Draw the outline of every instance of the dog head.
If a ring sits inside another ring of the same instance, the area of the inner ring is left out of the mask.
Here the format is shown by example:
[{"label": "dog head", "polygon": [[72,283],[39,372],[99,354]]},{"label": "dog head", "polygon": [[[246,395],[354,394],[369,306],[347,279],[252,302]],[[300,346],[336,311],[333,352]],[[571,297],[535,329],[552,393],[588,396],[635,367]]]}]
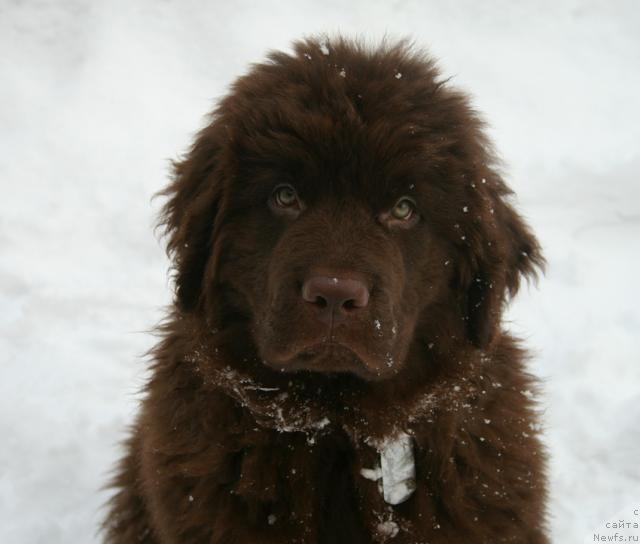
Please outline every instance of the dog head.
[{"label": "dog head", "polygon": [[517,291],[521,278],[534,275],[543,262],[537,241],[509,202],[510,192],[497,171],[496,161],[480,121],[464,95],[448,86],[430,59],[403,43],[372,50],[340,39],[330,44],[312,39],[296,43],[292,54],[274,53],[234,83],[231,93],[222,101],[184,159],[176,164],[163,217],[176,270],[176,305],[181,313],[198,315],[212,327],[245,322],[258,354],[268,368],[286,372],[345,373],[373,382],[401,374],[410,355],[424,349],[425,338],[446,335],[465,345],[488,347],[497,332],[505,300]]}]

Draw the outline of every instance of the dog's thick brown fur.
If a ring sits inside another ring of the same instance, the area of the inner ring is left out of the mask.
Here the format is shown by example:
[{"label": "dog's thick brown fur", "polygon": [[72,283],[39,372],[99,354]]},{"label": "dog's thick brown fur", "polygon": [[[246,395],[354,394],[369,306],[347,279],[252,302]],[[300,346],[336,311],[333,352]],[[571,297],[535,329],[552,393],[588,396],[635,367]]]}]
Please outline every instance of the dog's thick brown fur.
[{"label": "dog's thick brown fur", "polygon": [[[431,543],[546,543],[544,459],[532,397],[537,385],[522,367],[525,356],[516,339],[501,330],[501,316],[507,299],[515,294],[523,277],[533,277],[544,264],[537,241],[513,207],[480,121],[463,94],[449,87],[428,57],[403,42],[372,49],[351,41],[310,39],[296,43],[292,54],[274,53],[236,81],[175,171],[163,217],[176,270],[176,303],[162,330],[142,408],[114,482],[116,490],[104,528],[108,543]],[[412,437],[416,471],[416,490],[402,504],[388,505],[371,475],[379,462],[378,446],[402,432]],[[309,278],[327,278],[360,294],[327,313],[325,295],[307,295]]]}]

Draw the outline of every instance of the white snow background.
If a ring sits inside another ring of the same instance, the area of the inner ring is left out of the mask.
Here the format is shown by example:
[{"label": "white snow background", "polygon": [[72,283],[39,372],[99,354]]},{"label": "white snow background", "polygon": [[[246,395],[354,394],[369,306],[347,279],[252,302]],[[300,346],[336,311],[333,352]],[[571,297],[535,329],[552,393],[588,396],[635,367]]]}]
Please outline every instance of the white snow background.
[{"label": "white snow background", "polygon": [[209,110],[233,80],[272,48],[284,48],[304,34],[339,31],[373,38],[411,36],[438,57],[444,73],[472,94],[475,105],[491,123],[491,134],[508,166],[508,181],[518,194],[519,206],[540,237],[550,266],[538,289],[525,288],[509,312],[509,326],[524,336],[535,357],[530,368],[545,381],[545,427],[550,454],[551,522],[554,543],[582,542],[601,522],[630,505],[640,506],[640,322],[638,276],[640,268],[640,3],[633,1],[397,1],[393,2],[280,0],[266,2],[126,1],[0,1],[0,438],[0,543],[93,543],[106,493],[99,490],[121,452],[118,443],[136,413],[137,393],[145,377],[143,353],[155,340],[147,331],[159,320],[170,297],[163,247],[151,231],[160,202],[149,200],[167,181],[168,161],[184,151]]}]

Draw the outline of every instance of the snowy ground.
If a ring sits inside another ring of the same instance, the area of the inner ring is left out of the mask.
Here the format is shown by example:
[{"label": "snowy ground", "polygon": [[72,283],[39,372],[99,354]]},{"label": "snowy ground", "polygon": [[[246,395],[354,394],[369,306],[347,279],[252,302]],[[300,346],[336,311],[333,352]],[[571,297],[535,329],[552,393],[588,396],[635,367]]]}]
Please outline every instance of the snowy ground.
[{"label": "snowy ground", "polygon": [[155,324],[169,298],[163,249],[151,232],[158,205],[149,199],[166,181],[167,161],[185,148],[203,115],[237,75],[270,48],[281,48],[305,33],[339,30],[371,37],[412,35],[439,57],[445,73],[474,94],[476,106],[486,114],[524,211],[543,242],[550,267],[538,289],[525,290],[510,311],[511,327],[525,335],[537,356],[531,368],[545,380],[547,439],[551,455],[552,526],[555,543],[593,542],[593,530],[619,511],[634,522],[633,509],[640,507],[640,319],[638,286],[640,218],[640,3],[633,1],[422,1],[369,2],[277,0],[270,2],[102,2],[0,1],[0,353],[0,542],[12,543],[93,542],[104,492],[98,491],[119,452],[117,445],[136,409],[136,393],[144,378],[142,354],[154,341],[145,331]]}]

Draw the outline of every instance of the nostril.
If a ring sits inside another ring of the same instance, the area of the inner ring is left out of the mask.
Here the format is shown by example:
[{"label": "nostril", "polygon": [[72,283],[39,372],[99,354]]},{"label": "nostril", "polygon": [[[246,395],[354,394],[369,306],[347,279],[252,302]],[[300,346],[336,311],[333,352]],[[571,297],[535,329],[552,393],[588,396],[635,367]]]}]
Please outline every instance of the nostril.
[{"label": "nostril", "polygon": [[326,299],[321,296],[318,295],[312,303],[316,305],[320,308],[325,308],[328,304]]},{"label": "nostril", "polygon": [[355,300],[351,299],[349,299],[344,302],[342,306],[345,310],[349,311],[357,309],[358,305],[357,307]]}]

